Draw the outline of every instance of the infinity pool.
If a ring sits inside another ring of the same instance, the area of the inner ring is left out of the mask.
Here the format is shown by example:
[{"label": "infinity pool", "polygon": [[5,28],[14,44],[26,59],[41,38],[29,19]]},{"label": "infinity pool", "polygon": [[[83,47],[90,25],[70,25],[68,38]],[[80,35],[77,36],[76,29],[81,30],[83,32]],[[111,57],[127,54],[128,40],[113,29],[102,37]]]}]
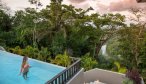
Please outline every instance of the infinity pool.
[{"label": "infinity pool", "polygon": [[59,66],[47,63],[40,61],[39,61],[32,59],[29,58],[28,61],[31,67],[28,74],[28,79],[26,80],[25,81],[21,74],[20,76],[19,73],[20,73],[20,69],[23,57],[15,54],[9,53],[4,51],[0,51],[0,84],[43,84],[65,69],[64,67]]}]

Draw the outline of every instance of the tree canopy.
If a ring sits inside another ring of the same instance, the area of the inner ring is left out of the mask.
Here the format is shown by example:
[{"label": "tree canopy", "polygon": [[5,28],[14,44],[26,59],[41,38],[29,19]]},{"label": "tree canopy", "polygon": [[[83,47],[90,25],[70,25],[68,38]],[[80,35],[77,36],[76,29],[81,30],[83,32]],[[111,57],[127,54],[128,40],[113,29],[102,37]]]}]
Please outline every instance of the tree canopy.
[{"label": "tree canopy", "polygon": [[[94,13],[90,15],[87,14],[93,9],[91,7],[85,10],[78,8],[73,7],[75,6],[62,4],[62,0],[51,0],[51,3],[43,9],[39,9],[39,6],[42,6],[42,4],[36,0],[29,0],[30,3],[35,5],[35,8],[25,8],[25,10],[17,10],[13,16],[7,13],[6,8],[2,5],[0,0],[0,45],[4,46],[8,50],[14,53],[24,55],[28,55],[29,57],[45,61],[50,62],[61,65],[67,66],[72,62],[69,62],[69,56],[77,57],[81,57],[82,61],[82,66],[87,70],[97,67],[102,68],[109,69],[114,71],[125,72],[126,67],[135,67],[139,69],[143,74],[146,66],[145,60],[146,62],[146,27],[144,21],[140,21],[145,14],[141,11],[133,10],[133,14],[135,15],[136,19],[130,18],[134,23],[129,25],[125,24],[125,16],[118,14],[111,14],[113,13],[102,14]],[[107,44],[107,52],[109,56],[107,57],[100,55],[101,47],[105,44]]]}]

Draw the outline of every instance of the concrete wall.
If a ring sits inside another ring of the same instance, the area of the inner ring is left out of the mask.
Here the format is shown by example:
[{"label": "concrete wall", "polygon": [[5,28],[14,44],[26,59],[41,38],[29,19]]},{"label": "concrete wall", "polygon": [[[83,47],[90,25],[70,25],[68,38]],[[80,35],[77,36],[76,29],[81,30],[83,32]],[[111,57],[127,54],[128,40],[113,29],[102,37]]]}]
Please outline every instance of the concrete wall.
[{"label": "concrete wall", "polygon": [[82,68],[70,81],[66,84],[84,84],[84,69]]},{"label": "concrete wall", "polygon": [[5,51],[5,49],[1,46],[0,45],[0,50]]},{"label": "concrete wall", "polygon": [[101,82],[109,84],[122,84],[122,82],[125,77],[125,75],[123,74],[118,73],[110,71],[99,69],[95,68],[97,69],[94,69],[84,72],[84,78],[86,83],[92,82],[98,80]]}]

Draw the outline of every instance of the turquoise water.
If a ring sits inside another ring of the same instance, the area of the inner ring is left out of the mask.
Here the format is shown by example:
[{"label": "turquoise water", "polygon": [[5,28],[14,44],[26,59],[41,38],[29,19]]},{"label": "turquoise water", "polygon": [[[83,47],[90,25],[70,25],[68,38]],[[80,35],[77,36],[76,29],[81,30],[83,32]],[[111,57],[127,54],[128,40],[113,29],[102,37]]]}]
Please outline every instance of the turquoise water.
[{"label": "turquoise water", "polygon": [[51,64],[39,61],[32,59],[29,58],[28,61],[31,67],[28,74],[28,79],[26,80],[21,76],[23,75],[19,75],[20,71],[21,64],[23,57],[21,56],[10,53],[4,51],[0,51],[0,84],[43,84],[65,69],[66,68],[62,67]]}]

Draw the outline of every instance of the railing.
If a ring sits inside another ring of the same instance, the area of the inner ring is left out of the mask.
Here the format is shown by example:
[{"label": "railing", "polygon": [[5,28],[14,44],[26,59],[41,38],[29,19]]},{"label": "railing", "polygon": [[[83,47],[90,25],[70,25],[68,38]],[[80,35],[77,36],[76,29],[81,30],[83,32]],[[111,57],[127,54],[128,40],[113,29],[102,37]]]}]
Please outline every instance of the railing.
[{"label": "railing", "polygon": [[72,58],[75,62],[70,66],[68,67],[57,75],[53,78],[50,80],[45,83],[47,84],[65,84],[78,72],[81,68],[80,63],[80,59],[76,58]]}]

